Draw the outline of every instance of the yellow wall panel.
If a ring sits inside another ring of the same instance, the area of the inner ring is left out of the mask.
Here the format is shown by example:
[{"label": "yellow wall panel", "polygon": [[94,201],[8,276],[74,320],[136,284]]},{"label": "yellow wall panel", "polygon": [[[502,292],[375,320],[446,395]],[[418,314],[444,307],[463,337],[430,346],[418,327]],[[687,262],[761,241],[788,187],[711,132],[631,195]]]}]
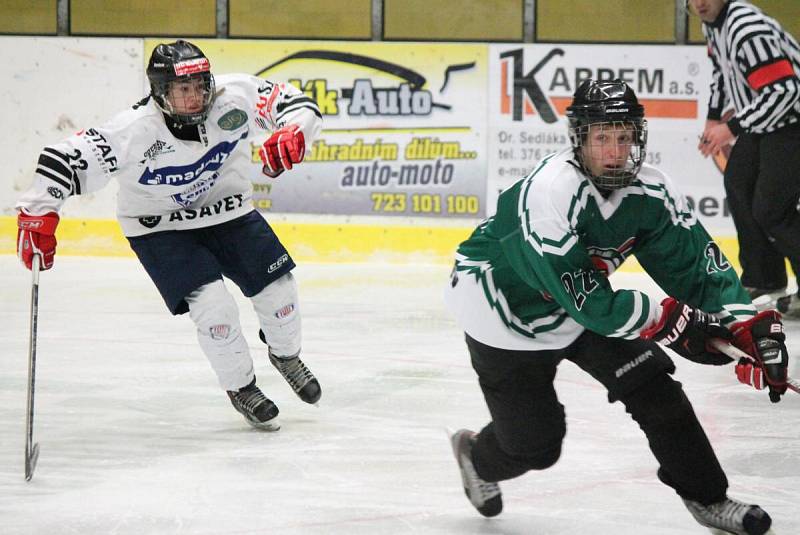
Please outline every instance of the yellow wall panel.
[{"label": "yellow wall panel", "polygon": [[57,23],[56,0],[0,0],[0,33],[19,34],[57,34]]},{"label": "yellow wall panel", "polygon": [[705,42],[704,37],[702,31],[702,23],[700,19],[696,16],[690,15],[688,21],[689,21],[688,28],[688,41],[691,43],[701,43]]},{"label": "yellow wall panel", "polygon": [[72,34],[83,35],[87,34],[104,35],[128,35],[216,36],[216,0],[197,0],[178,2],[155,2],[151,0],[70,0],[70,25]]},{"label": "yellow wall panel", "polygon": [[523,0],[384,0],[384,38],[400,40],[512,41],[521,41],[523,37]]},{"label": "yellow wall panel", "polygon": [[[792,34],[796,39],[800,39],[800,2],[797,0],[755,0],[751,2],[761,9],[768,15],[777,20],[785,30]],[[689,15],[689,32],[688,39],[690,43],[702,43],[704,40],[701,27],[702,23],[698,17]]]},{"label": "yellow wall panel", "polygon": [[371,0],[304,0],[300,2],[292,2],[284,0],[229,0],[229,35],[233,37],[300,38],[320,38],[371,39]]},{"label": "yellow wall panel", "polygon": [[784,29],[791,33],[796,39],[800,39],[800,2],[797,0],[755,0],[752,3],[760,8],[767,14],[774,18],[782,25]]},{"label": "yellow wall panel", "polygon": [[537,0],[535,22],[537,41],[581,42],[675,42],[675,5],[672,1],[656,0],[569,0]]}]

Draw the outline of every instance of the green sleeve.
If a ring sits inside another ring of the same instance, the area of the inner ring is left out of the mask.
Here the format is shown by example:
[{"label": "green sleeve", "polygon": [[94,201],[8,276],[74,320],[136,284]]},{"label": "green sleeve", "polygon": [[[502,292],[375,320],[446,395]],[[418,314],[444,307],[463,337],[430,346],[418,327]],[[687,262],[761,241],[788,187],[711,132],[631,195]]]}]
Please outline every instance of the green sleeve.
[{"label": "green sleeve", "polygon": [[694,215],[690,207],[676,203],[681,210],[672,212],[663,205],[650,206],[648,212],[658,214],[651,229],[637,238],[634,253],[642,266],[658,285],[669,295],[707,312],[717,315],[725,325],[753,317],[755,310],[734,269],[721,250]]}]

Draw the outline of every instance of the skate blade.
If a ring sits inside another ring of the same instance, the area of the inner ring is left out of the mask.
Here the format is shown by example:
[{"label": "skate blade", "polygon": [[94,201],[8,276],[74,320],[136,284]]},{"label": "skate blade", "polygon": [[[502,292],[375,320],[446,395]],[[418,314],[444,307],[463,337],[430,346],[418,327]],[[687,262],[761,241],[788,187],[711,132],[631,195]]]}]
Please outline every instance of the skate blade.
[{"label": "skate blade", "polygon": [[[714,535],[731,535],[731,532],[721,530],[714,528],[709,528],[710,533]],[[776,533],[771,529],[768,530],[768,531],[763,534],[765,535],[776,535]]]},{"label": "skate blade", "polygon": [[262,431],[273,432],[280,430],[281,427],[280,422],[273,418],[266,422],[258,423],[247,420],[247,423],[251,425],[254,428]]}]

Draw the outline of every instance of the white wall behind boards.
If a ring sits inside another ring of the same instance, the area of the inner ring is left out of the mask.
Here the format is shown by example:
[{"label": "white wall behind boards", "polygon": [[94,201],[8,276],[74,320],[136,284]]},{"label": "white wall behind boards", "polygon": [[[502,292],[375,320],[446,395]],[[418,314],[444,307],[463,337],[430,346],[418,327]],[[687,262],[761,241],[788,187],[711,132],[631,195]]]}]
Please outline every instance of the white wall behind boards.
[{"label": "white wall behind boards", "polygon": [[[144,93],[144,68],[142,39],[34,37],[0,37],[0,106],[4,135],[0,147],[0,160],[4,163],[0,181],[0,215],[12,215],[16,199],[31,183],[40,150],[44,145],[58,141],[77,131],[99,124],[143,97]],[[98,193],[72,199],[65,206],[64,215],[97,218],[113,218],[115,211],[114,200],[117,186],[110,185]]]}]

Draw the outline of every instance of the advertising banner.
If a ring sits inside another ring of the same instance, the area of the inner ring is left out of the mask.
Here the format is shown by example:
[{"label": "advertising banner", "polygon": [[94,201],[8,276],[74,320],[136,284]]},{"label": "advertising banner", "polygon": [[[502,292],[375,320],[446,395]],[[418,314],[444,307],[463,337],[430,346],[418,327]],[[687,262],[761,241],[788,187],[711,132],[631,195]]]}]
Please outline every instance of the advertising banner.
[{"label": "advertising banner", "polygon": [[489,213],[493,212],[498,193],[531,171],[535,162],[548,153],[569,146],[565,111],[577,86],[585,79],[621,79],[631,86],[644,106],[649,128],[646,162],[664,171],[693,203],[701,220],[712,233],[735,234],[726,206],[721,169],[725,160],[704,159],[697,149],[698,138],[704,127],[709,85],[712,68],[704,47],[696,46],[569,45],[553,44],[515,45],[489,45],[489,188],[487,203]]},{"label": "advertising banner", "polygon": [[[445,44],[293,42],[197,40],[198,44],[210,58],[214,73],[245,72],[274,81],[294,84],[317,102],[323,116],[323,130],[306,157],[305,163],[274,181],[261,175],[258,154],[259,140],[253,140],[252,179],[255,185],[255,200],[258,210],[285,213],[451,217],[480,217],[485,213],[486,178],[487,45]],[[158,41],[147,41],[148,50]]]}]

